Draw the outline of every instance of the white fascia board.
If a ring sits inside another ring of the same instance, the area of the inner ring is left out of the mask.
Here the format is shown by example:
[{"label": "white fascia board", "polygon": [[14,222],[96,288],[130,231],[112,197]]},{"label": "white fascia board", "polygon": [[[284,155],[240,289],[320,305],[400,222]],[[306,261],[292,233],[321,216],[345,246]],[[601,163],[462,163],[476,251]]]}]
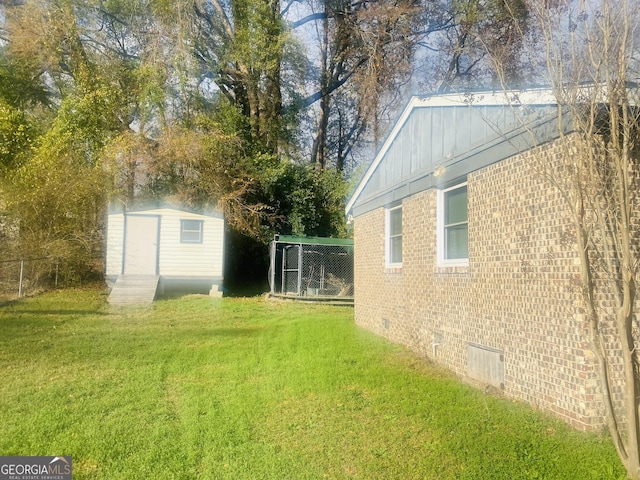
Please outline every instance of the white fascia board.
[{"label": "white fascia board", "polygon": [[552,90],[548,88],[539,88],[541,89],[484,91],[448,94],[421,98],[421,106],[437,107],[450,106],[508,106],[531,105],[553,105],[557,104],[557,100]]},{"label": "white fascia board", "polygon": [[427,96],[413,96],[403,111],[358,185],[345,208],[346,216],[350,213],[355,203],[382,160],[399,132],[404,125],[414,108],[425,107],[438,107],[453,106],[457,107],[468,106],[505,106],[510,105],[515,107],[522,105],[554,105],[558,103],[552,89],[546,88],[535,89],[502,91],[485,91]]},{"label": "white fascia board", "polygon": [[346,206],[345,209],[346,214],[348,215],[356,201],[387,152],[399,132],[415,107],[420,104],[421,100],[419,97],[412,97],[396,122],[393,128],[368,168]]}]

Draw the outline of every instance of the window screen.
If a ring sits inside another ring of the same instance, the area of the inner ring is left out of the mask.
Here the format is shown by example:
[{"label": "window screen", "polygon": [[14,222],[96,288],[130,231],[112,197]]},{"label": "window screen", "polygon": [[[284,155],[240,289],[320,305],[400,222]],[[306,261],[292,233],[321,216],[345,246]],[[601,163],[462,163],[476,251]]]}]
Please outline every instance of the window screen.
[{"label": "window screen", "polygon": [[467,186],[466,185],[444,192],[444,259],[464,259],[468,258],[468,226],[467,203]]},{"label": "window screen", "polygon": [[203,243],[203,221],[199,220],[192,220],[182,219],[181,222],[181,243]]},{"label": "window screen", "polygon": [[402,264],[402,207],[397,207],[388,211],[388,264]]}]

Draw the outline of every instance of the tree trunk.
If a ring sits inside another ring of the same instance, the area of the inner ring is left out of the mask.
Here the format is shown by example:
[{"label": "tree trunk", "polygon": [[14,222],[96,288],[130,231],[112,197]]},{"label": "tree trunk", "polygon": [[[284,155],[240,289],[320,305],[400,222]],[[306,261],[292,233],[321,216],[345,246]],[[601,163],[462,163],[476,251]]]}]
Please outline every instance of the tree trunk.
[{"label": "tree trunk", "polygon": [[328,89],[331,76],[328,70],[329,30],[329,20],[326,14],[323,19],[323,35],[321,49],[321,64],[320,89],[321,95],[320,99],[318,123],[312,151],[311,159],[318,170],[324,169],[326,165],[326,148],[327,134],[329,115],[329,93]]},{"label": "tree trunk", "polygon": [[262,111],[261,120],[261,137],[268,152],[276,154],[280,145],[282,132],[282,99],[281,82],[282,52],[281,48],[282,38],[282,28],[280,14],[280,0],[270,0],[268,13],[270,17],[265,32],[268,44],[277,46],[267,60],[267,65],[264,73],[265,79],[264,97],[261,102],[260,107]]}]

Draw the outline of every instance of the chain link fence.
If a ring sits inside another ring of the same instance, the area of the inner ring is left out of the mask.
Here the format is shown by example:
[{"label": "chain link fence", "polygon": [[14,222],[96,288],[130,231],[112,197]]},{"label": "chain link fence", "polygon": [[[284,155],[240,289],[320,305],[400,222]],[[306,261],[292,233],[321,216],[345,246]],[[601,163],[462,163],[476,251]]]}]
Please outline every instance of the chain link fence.
[{"label": "chain link fence", "polygon": [[32,295],[46,288],[57,287],[59,279],[58,271],[59,267],[58,262],[51,258],[41,258],[0,260],[0,300],[5,301],[18,299],[22,297]]},{"label": "chain link fence", "polygon": [[310,299],[325,299],[330,298],[353,299],[353,264],[354,256],[353,241],[348,239],[310,238],[281,236],[277,236],[271,247],[270,286],[272,295]]}]

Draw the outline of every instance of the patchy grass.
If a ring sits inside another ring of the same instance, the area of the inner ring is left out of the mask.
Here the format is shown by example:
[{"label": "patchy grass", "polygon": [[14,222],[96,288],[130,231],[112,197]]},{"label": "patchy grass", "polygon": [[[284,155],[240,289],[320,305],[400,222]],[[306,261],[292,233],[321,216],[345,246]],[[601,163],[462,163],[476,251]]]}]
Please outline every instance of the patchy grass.
[{"label": "patchy grass", "polygon": [[195,296],[156,302],[151,308],[109,309],[99,291],[57,292],[0,307],[0,407],[2,411],[1,455],[73,455],[74,478],[126,479],[135,478],[190,479],[622,479],[625,475],[609,439],[580,433],[521,404],[484,395],[402,349],[355,327],[350,308],[273,303],[258,299],[213,299]]}]

